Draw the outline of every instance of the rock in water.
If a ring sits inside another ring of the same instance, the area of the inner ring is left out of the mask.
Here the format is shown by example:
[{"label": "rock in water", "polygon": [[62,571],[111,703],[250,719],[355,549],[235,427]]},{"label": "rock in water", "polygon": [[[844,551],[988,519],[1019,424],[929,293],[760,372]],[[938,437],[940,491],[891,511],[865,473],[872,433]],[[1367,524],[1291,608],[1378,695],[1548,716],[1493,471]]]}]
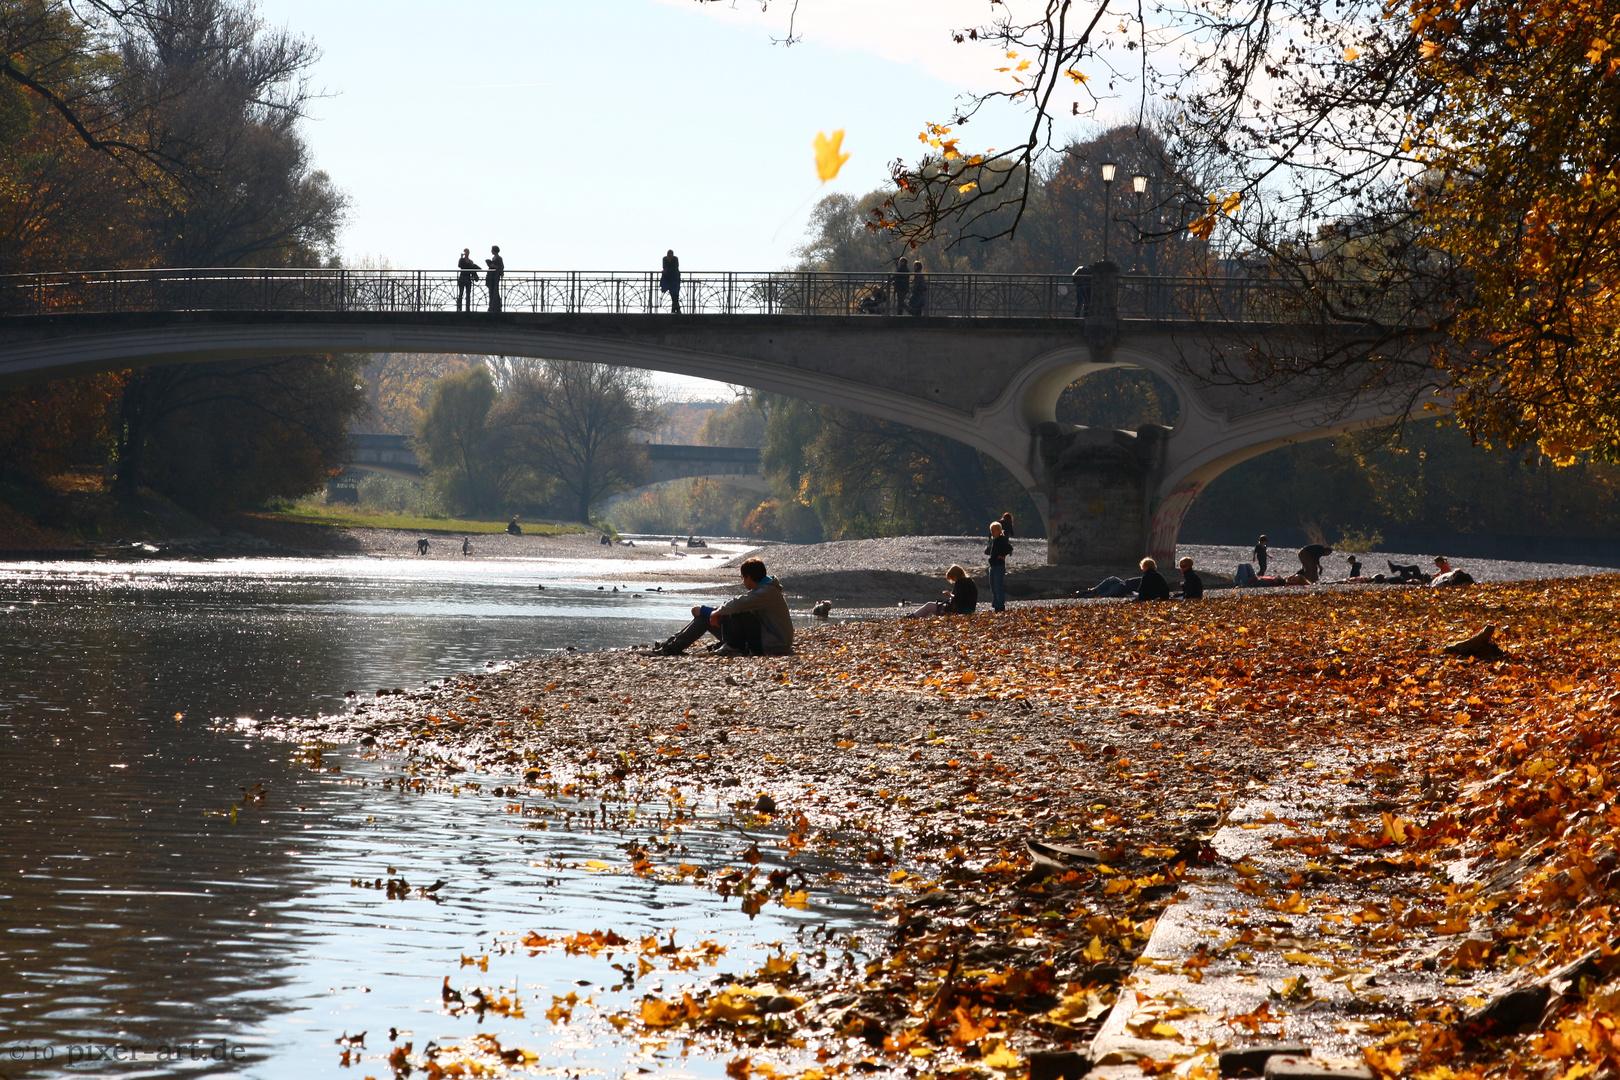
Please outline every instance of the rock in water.
[{"label": "rock in water", "polygon": [[1443,651],[1449,654],[1475,657],[1483,659],[1496,659],[1505,655],[1504,651],[1494,643],[1495,625],[1488,625],[1471,637],[1446,645]]}]

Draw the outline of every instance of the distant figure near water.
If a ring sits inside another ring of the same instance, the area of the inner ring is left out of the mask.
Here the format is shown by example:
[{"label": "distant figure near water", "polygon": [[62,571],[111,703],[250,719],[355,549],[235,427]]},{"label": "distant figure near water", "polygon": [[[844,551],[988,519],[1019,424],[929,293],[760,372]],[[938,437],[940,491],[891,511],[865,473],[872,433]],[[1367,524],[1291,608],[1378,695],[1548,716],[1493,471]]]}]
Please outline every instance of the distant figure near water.
[{"label": "distant figure near water", "polygon": [[471,311],[473,290],[477,275],[478,266],[470,257],[470,248],[464,248],[458,262],[459,273],[457,279],[456,312]]},{"label": "distant figure near water", "polygon": [[491,247],[491,258],[484,260],[488,269],[486,276],[486,286],[488,293],[488,310],[492,313],[500,312],[502,308],[500,284],[504,274],[504,261],[500,254],[500,249],[498,245]]},{"label": "distant figure near water", "polygon": [[670,296],[673,314],[681,314],[680,294],[681,278],[679,260],[671,248],[663,259],[660,280],[660,291]]},{"label": "distant figure near water", "polygon": [[470,555],[470,538],[464,536],[462,547],[462,554],[466,556]]},{"label": "distant figure near water", "polygon": [[522,530],[515,515],[510,521],[505,531],[510,535],[522,535]]},{"label": "distant figure near water", "polygon": [[427,555],[429,547],[429,540],[426,538],[420,538],[417,542],[418,556]]}]

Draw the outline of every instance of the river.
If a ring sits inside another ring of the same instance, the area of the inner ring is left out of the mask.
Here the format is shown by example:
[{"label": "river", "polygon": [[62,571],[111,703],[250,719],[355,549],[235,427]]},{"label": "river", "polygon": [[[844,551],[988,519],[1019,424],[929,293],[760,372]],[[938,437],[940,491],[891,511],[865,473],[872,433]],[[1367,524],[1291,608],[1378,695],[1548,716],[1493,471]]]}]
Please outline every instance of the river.
[{"label": "river", "polygon": [[[512,948],[519,935],[613,929],[627,937],[675,932],[681,945],[714,939],[728,948],[715,970],[749,971],[774,941],[793,951],[795,935],[811,925],[857,926],[867,909],[850,897],[820,897],[804,912],[771,905],[752,921],[710,891],[583,867],[588,859],[624,866],[624,835],[526,828],[486,786],[511,778],[458,777],[458,787],[404,795],[392,764],[346,756],[335,773],[308,768],[292,745],[259,736],[256,721],[340,710],[346,692],[402,687],[550,649],[617,647],[655,639],[685,620],[692,593],[611,587],[607,563],[353,558],[0,564],[0,1077],[70,1075],[389,1076],[388,1053],[490,1033],[576,1075],[725,1076],[725,1059],[671,1042],[641,1046],[616,1036],[602,1014],[715,972],[651,973],[629,987],[605,958]],[[440,998],[444,977],[454,986],[517,992],[526,1017],[448,1015]],[[736,834],[696,828],[680,837],[698,859],[717,866],[742,847]],[[544,1014],[571,992],[581,1001],[561,1024]],[[392,878],[411,882],[406,899],[365,885]],[[365,1031],[363,1047],[338,1042]],[[442,880],[431,897],[415,889]]]}]

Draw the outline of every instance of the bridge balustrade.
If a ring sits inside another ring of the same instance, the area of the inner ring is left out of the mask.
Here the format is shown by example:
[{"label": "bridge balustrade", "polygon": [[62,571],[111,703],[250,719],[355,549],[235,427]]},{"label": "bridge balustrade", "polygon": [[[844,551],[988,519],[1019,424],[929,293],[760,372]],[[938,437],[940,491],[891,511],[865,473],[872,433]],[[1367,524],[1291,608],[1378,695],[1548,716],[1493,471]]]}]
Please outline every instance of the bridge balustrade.
[{"label": "bridge balustrade", "polygon": [[[0,316],[160,312],[312,312],[453,313],[456,309],[456,271],[206,268],[46,273],[0,277]],[[680,301],[686,314],[838,316],[896,313],[888,296],[889,274],[782,271],[759,273],[684,273]],[[1125,274],[1119,278],[1118,315],[1127,319],[1270,322],[1299,321],[1315,309],[1315,298],[1274,282],[1243,278],[1163,277]],[[1069,319],[1084,315],[1092,287],[1088,275],[929,273],[925,315],[942,317]],[[660,292],[656,272],[508,272],[500,286],[503,311],[537,313],[656,314],[669,312],[669,298]],[[475,318],[488,307],[482,274],[474,291]],[[1359,302],[1374,310],[1389,299],[1373,289]]]}]

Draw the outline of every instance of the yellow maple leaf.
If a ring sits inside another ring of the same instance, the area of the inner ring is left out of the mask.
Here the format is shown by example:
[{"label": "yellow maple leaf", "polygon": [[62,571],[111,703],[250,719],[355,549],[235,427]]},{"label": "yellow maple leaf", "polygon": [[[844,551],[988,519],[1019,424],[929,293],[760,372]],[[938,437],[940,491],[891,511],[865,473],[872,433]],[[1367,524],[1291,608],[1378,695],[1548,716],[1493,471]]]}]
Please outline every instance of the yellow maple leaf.
[{"label": "yellow maple leaf", "polygon": [[813,141],[813,145],[816,157],[816,167],[819,178],[824,183],[836,178],[842,167],[849,159],[850,155],[841,151],[841,144],[845,133],[843,129],[837,129],[830,138],[825,133],[819,132]]},{"label": "yellow maple leaf", "polygon": [[1344,49],[1342,58],[1346,62],[1352,62],[1359,58],[1360,54],[1359,50],[1352,46],[1349,46]]},{"label": "yellow maple leaf", "polygon": [[977,187],[977,183],[974,181],[970,181],[963,184],[959,185],[957,189],[959,194],[964,194],[972,190]]},{"label": "yellow maple leaf", "polygon": [[982,1057],[981,1063],[987,1067],[999,1070],[1011,1070],[1019,1068],[1023,1063],[1018,1054],[1002,1043],[993,1051]]},{"label": "yellow maple leaf", "polygon": [[1088,76],[1074,69],[1066,69],[1064,73],[1067,76],[1076,84],[1082,84],[1090,80]]}]

